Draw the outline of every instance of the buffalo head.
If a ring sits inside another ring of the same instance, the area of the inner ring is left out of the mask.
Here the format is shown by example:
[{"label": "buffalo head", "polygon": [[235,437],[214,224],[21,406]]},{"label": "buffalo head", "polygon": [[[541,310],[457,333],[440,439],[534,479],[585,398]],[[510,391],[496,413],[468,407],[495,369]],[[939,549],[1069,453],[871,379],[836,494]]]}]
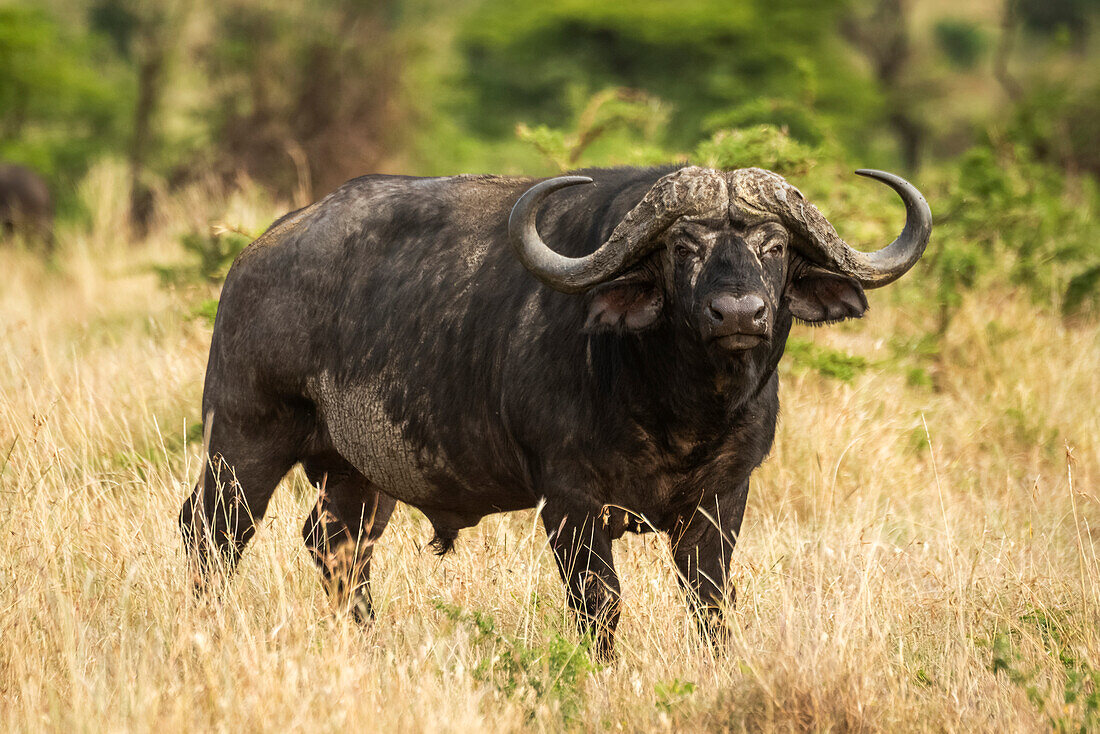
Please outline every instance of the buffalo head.
[{"label": "buffalo head", "polygon": [[546,180],[530,188],[515,204],[509,222],[510,239],[523,265],[546,285],[565,293],[589,293],[587,329],[642,331],[667,318],[681,323],[719,354],[745,350],[770,341],[773,327],[784,311],[807,323],[828,323],[861,316],[868,306],[863,290],[888,284],[909,270],[923,253],[931,231],[931,211],[921,194],[905,180],[883,171],[863,170],[856,172],[889,185],[900,195],[908,211],[905,229],[891,245],[869,254],[850,248],[816,208],[778,174],[755,168],[726,171],[687,166],[661,178],[617,225],[608,239],[592,254],[574,259],[559,254],[541,240],[534,223],[541,204],[553,191],[592,181],[585,176],[565,176]]}]

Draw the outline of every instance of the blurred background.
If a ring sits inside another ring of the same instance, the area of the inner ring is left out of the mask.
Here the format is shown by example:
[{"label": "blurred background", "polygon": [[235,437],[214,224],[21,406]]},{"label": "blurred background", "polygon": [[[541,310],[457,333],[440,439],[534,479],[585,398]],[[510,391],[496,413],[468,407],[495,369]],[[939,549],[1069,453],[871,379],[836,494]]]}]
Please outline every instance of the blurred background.
[{"label": "blurred background", "polygon": [[[1100,731],[1100,384],[1100,0],[0,0],[0,640],[0,692],[0,731],[342,731],[369,720],[379,731]],[[743,539],[734,555],[739,598],[729,657],[701,647],[669,566],[668,545],[654,535],[623,538],[615,553],[625,588],[619,666],[596,670],[579,650],[552,558],[533,512],[492,517],[464,534],[457,553],[439,562],[422,550],[432,530],[420,513],[401,507],[374,559],[378,622],[366,633],[333,614],[298,534],[318,495],[298,469],[279,492],[224,606],[196,601],[187,582],[175,517],[204,460],[200,395],[221,284],[234,256],[277,217],[364,173],[553,175],[566,168],[679,162],[774,169],[800,188],[855,247],[878,248],[898,234],[905,214],[893,192],[851,174],[862,166],[897,171],[929,199],[937,222],[926,255],[905,279],[869,294],[870,317],[824,329],[796,325],[779,368],[783,409],[773,455],[754,475]]]},{"label": "blurred background", "polygon": [[[273,214],[312,201],[354,176],[370,172],[547,174],[579,166],[689,161],[724,167],[756,165],[783,172],[813,197],[832,197],[841,211],[866,211],[859,195],[833,194],[850,186],[850,169],[863,166],[897,170],[924,189],[937,215],[937,243],[930,251],[945,326],[956,295],[986,274],[1026,288],[1039,300],[1067,314],[1095,311],[1100,272],[1096,217],[1100,168],[1100,0],[700,0],[619,2],[472,0],[36,0],[0,6],[0,161],[33,170],[49,188],[57,224],[86,227],[102,207],[106,179],[133,239],[141,239],[186,188],[201,183],[210,202],[243,190],[265,196]],[[266,223],[243,230],[233,221],[212,234],[197,220],[185,244],[214,268]]]}]

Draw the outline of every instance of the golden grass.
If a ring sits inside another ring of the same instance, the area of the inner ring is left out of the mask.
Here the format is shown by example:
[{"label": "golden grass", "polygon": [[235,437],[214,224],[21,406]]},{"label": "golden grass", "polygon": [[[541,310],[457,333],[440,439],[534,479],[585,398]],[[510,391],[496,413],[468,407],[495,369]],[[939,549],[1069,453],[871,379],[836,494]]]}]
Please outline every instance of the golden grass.
[{"label": "golden grass", "polygon": [[298,534],[313,497],[297,473],[285,483],[232,584],[216,602],[192,599],[176,525],[177,510],[196,475],[201,447],[185,440],[186,423],[196,421],[210,328],[190,315],[199,293],[161,288],[147,265],[180,257],[175,236],[196,220],[224,218],[254,231],[277,212],[267,204],[241,196],[215,210],[201,190],[181,196],[148,241],[131,248],[108,196],[120,173],[106,166],[88,181],[98,205],[90,230],[63,232],[57,264],[47,267],[23,251],[0,251],[0,630],[0,731],[14,731],[555,730],[567,728],[645,730],[1012,731],[1100,725],[1095,711],[1100,655],[1100,563],[1098,557],[1100,450],[1100,331],[1095,323],[1068,326],[1008,292],[969,296],[935,357],[914,357],[914,345],[930,324],[910,291],[875,293],[868,319],[842,328],[799,331],[798,339],[866,358],[871,364],[846,383],[787,359],[782,390],[783,418],[773,455],[756,475],[736,565],[739,598],[730,648],[717,654],[697,639],[659,537],[625,538],[617,550],[625,597],[618,663],[598,670],[578,655],[554,565],[533,512],[493,517],[460,537],[456,553],[441,561],[422,549],[431,532],[417,512],[401,510],[377,549],[374,580],[378,619],[365,630],[331,609]]}]

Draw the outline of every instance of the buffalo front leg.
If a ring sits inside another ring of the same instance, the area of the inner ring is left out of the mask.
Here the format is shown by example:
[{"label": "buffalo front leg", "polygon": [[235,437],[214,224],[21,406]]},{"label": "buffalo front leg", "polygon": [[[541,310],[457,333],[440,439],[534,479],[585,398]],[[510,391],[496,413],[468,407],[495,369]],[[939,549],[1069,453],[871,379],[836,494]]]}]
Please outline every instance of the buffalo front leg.
[{"label": "buffalo front leg", "polygon": [[303,539],[321,573],[325,589],[336,604],[350,611],[358,622],[368,622],[374,615],[370,590],[370,566],[374,545],[385,530],[396,504],[392,498],[378,490],[357,470],[341,457],[330,457],[304,461],[305,472],[310,481],[319,491],[317,502],[303,528]]},{"label": "buffalo front leg", "polygon": [[720,494],[706,494],[693,512],[678,518],[668,533],[680,583],[703,633],[713,640],[720,640],[724,633],[723,613],[727,604],[732,605],[735,599],[735,591],[729,582],[731,558],[742,523],[748,491],[747,479],[732,491]]},{"label": "buffalo front leg", "polygon": [[542,512],[542,519],[561,575],[566,588],[567,599],[582,634],[593,638],[595,657],[602,662],[613,660],[614,637],[620,614],[620,587],[613,561],[610,533],[599,512],[565,509],[548,503]]}]

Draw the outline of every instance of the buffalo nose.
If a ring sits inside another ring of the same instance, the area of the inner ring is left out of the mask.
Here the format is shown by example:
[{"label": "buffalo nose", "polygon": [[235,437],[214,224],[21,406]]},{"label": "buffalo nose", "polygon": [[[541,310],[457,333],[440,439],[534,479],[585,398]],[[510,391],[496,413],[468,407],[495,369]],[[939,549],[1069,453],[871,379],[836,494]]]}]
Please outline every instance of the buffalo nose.
[{"label": "buffalo nose", "polygon": [[768,314],[766,304],[761,297],[754,295],[737,296],[725,294],[711,298],[706,307],[706,313],[715,337],[737,334],[762,335],[767,332],[768,322]]}]

